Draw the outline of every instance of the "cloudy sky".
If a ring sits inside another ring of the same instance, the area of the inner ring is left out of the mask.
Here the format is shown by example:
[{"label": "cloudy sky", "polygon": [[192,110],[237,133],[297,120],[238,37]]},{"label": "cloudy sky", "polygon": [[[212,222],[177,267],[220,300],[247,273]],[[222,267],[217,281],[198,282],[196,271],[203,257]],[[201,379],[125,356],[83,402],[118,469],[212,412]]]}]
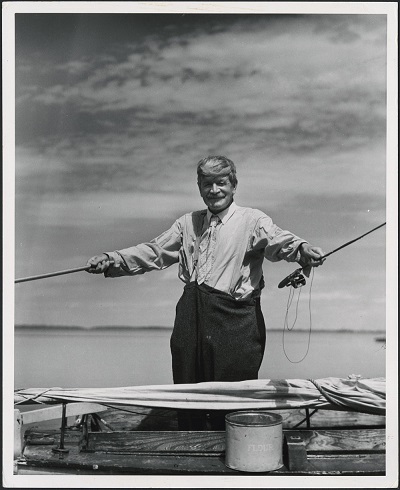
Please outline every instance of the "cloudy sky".
[{"label": "cloudy sky", "polygon": [[[236,203],[264,210],[281,227],[292,231],[328,252],[386,221],[386,15],[155,14],[30,14],[16,14],[15,27],[16,124],[15,169],[15,278],[83,266],[91,255],[130,246],[157,236],[185,212],[204,208],[196,186],[196,161],[209,154],[225,154],[237,164],[239,181]],[[177,265],[165,270],[131,278],[107,279],[84,272],[15,285],[15,323],[20,324],[70,325],[171,325],[183,285],[177,277]],[[385,329],[385,227],[330,257],[315,273],[312,291],[312,320],[314,329]],[[292,263],[266,263],[263,308],[268,328],[282,328],[289,291],[276,289],[280,280],[296,268]],[[299,328],[308,328],[309,280],[300,297]]]}]

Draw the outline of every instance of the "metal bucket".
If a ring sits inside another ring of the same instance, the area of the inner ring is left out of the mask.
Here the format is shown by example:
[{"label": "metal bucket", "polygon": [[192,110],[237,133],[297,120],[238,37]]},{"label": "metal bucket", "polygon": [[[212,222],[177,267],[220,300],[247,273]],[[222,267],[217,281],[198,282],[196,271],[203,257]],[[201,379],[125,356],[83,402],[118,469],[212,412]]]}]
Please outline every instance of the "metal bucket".
[{"label": "metal bucket", "polygon": [[225,416],[226,426],[226,444],[225,465],[232,469],[248,472],[266,472],[275,470],[283,466],[282,457],[283,440],[282,419],[280,415],[274,414],[264,411],[244,411],[242,412],[234,412]]}]

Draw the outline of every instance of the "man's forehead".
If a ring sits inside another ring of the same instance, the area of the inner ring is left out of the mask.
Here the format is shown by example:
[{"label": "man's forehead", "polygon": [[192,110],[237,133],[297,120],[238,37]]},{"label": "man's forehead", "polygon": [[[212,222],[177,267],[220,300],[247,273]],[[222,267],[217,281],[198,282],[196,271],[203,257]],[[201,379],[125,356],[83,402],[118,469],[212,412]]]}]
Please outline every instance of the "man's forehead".
[{"label": "man's forehead", "polygon": [[205,173],[201,176],[201,180],[207,182],[212,182],[219,179],[228,180],[229,180],[229,177],[230,171],[225,171],[225,168],[223,171],[217,172],[209,172]]},{"label": "man's forehead", "polygon": [[221,168],[220,164],[218,163],[208,162],[203,166],[201,170],[204,177],[205,176],[220,177],[229,175],[231,172],[231,168],[229,167]]}]

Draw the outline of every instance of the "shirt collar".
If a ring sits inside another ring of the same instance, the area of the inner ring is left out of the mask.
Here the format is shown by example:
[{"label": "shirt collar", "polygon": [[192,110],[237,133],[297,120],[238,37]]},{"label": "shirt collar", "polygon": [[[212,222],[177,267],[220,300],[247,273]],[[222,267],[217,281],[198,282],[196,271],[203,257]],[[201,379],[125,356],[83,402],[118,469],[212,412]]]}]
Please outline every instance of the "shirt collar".
[{"label": "shirt collar", "polygon": [[[237,205],[233,201],[232,203],[229,207],[217,214],[215,215],[219,217],[220,221],[221,220],[222,224],[225,224],[234,213],[237,209]],[[208,208],[207,210],[207,221],[210,222],[210,220],[213,215],[213,212],[212,214]]]}]

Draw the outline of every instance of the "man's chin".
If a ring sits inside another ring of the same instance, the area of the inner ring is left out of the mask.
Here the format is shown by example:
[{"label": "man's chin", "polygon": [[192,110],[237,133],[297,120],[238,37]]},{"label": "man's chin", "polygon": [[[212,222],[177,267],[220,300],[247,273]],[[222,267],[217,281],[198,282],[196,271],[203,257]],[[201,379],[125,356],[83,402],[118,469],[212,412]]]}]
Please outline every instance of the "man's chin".
[{"label": "man's chin", "polygon": [[208,203],[208,208],[212,213],[217,214],[221,212],[227,208],[228,206],[229,208],[230,203],[219,203],[221,204],[213,203]]}]

